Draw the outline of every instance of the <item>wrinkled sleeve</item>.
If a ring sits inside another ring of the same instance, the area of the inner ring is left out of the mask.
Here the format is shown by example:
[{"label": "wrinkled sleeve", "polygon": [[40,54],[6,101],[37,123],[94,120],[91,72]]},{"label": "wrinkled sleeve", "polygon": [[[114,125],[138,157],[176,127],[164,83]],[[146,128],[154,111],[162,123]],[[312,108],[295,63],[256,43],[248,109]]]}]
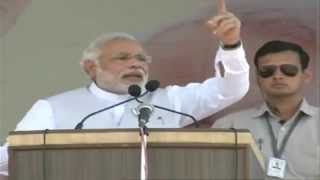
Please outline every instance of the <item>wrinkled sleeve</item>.
[{"label": "wrinkled sleeve", "polygon": [[[19,122],[15,130],[16,131],[24,131],[35,130],[54,129],[55,126],[52,112],[52,109],[49,103],[45,100],[38,100],[26,114],[23,119]],[[0,174],[4,175],[8,175],[8,144],[6,144],[0,147]]]},{"label": "wrinkled sleeve", "polygon": [[[249,90],[249,66],[246,59],[243,47],[242,46],[233,50],[224,50],[220,47],[217,53],[215,59],[214,67],[217,75],[208,79],[201,83],[190,83],[183,87],[179,86],[171,86],[167,87],[169,97],[172,101],[176,110],[193,115],[198,120],[205,118],[223,109],[240,100]],[[183,126],[193,122],[187,118],[181,120],[180,125]],[[224,68],[224,75],[222,78],[218,65],[220,62]]]}]

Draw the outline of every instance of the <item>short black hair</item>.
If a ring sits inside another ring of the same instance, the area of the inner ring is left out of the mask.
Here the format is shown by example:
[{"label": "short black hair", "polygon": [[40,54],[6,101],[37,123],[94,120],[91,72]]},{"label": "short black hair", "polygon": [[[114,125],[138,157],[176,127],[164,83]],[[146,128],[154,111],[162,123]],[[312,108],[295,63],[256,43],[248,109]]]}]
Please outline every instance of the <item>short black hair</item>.
[{"label": "short black hair", "polygon": [[254,59],[254,63],[257,69],[258,65],[258,60],[259,58],[268,54],[281,52],[286,51],[291,51],[296,52],[299,56],[301,66],[304,71],[308,66],[310,60],[309,56],[301,46],[297,44],[290,42],[282,41],[278,40],[274,40],[266,43],[261,47],[258,49],[255,55]]}]

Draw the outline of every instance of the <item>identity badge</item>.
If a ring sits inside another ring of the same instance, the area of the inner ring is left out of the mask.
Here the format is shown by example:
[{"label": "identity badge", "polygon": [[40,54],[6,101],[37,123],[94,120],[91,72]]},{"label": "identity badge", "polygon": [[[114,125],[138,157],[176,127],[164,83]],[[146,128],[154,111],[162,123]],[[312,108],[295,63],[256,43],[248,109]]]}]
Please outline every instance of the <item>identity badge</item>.
[{"label": "identity badge", "polygon": [[271,157],[269,160],[268,166],[267,175],[273,177],[284,178],[285,171],[286,165],[286,161],[281,159]]}]

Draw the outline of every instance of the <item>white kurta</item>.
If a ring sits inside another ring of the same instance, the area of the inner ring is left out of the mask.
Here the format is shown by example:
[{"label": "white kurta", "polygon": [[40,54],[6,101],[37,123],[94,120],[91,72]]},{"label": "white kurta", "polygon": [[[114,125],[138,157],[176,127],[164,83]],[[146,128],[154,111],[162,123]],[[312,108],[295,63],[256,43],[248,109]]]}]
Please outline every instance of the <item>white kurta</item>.
[{"label": "white kurta", "polygon": [[[208,79],[201,83],[190,83],[185,86],[169,86],[163,89],[155,91],[152,96],[149,103],[158,105],[168,107],[174,110],[193,115],[198,120],[205,118],[240,100],[247,92],[249,88],[249,66],[246,60],[244,49],[242,47],[232,50],[224,50],[220,48],[217,53],[215,60],[215,68],[217,76]],[[76,114],[77,106],[70,108],[66,106],[61,107],[57,109],[50,98],[55,98],[54,96],[47,99],[38,100],[27,113],[17,126],[16,131],[25,130],[62,129],[73,129],[76,123],[82,119],[78,117],[74,118],[74,122],[64,123],[65,119],[61,119],[59,112],[67,113],[66,117],[71,118],[67,114]],[[127,116],[131,113],[125,108],[129,105],[125,104],[109,110],[100,116],[93,117],[85,123],[83,128],[137,128],[137,120],[132,120],[133,115]],[[175,114],[166,113],[166,115],[160,112],[152,118],[155,120],[150,120],[148,127],[165,128],[177,128],[192,123],[191,119]],[[130,97],[127,95],[119,95],[104,91],[92,83],[88,88],[88,92],[98,101],[106,103],[104,107],[115,104]],[[8,157],[6,145],[0,148],[0,174],[7,174]],[[224,77],[221,77],[218,67],[220,61],[223,65],[225,70]],[[72,94],[72,91],[57,96],[65,96],[67,93]],[[97,106],[95,110],[99,110],[98,104],[92,104]],[[168,116],[169,114],[170,118],[163,118],[160,116]],[[102,116],[104,120],[101,120]]]}]

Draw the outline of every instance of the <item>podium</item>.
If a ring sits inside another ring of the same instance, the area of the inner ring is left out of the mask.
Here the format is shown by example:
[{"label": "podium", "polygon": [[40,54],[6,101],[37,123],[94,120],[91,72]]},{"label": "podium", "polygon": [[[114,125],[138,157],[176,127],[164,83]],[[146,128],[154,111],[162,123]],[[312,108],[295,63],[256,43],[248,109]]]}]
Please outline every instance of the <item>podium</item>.
[{"label": "podium", "polygon": [[[61,130],[39,131],[29,131],[11,132],[8,137],[9,149],[9,180],[120,180],[124,179],[133,180],[139,179],[140,175],[140,140],[139,129],[110,129],[108,130]],[[229,130],[201,129],[149,129],[147,157],[148,167],[148,179],[153,180],[168,180],[215,179],[219,180],[224,179],[232,180],[239,179],[263,179],[264,175],[264,161],[262,156],[256,145],[252,135],[246,130],[239,130],[235,131]]]}]

